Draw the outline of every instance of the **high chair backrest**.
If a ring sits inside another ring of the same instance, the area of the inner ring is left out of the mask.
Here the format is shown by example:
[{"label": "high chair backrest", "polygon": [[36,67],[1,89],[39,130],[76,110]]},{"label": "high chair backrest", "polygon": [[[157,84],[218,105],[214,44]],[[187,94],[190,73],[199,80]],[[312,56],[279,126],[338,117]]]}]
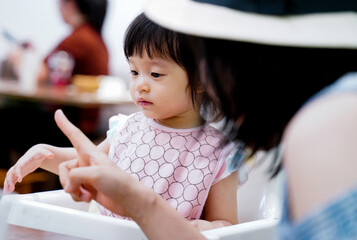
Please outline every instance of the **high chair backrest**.
[{"label": "high chair backrest", "polygon": [[283,177],[283,172],[279,172],[275,177],[272,177],[272,173],[271,166],[273,165],[274,153],[268,153],[258,152],[255,163],[248,176],[248,180],[242,185],[238,187],[237,196],[239,223],[243,223],[263,219],[277,219],[281,217],[282,201]]},{"label": "high chair backrest", "polygon": [[276,157],[273,152],[268,153],[258,152],[254,165],[250,170],[247,181],[238,187],[237,195],[238,215],[239,224],[222,228],[206,231],[203,233],[211,239],[228,240],[235,240],[239,239],[250,240],[274,240],[278,238],[277,231],[277,226],[281,217],[282,203],[282,194],[284,174],[283,172],[279,172],[276,176],[272,178],[271,166],[274,164],[272,160]]}]

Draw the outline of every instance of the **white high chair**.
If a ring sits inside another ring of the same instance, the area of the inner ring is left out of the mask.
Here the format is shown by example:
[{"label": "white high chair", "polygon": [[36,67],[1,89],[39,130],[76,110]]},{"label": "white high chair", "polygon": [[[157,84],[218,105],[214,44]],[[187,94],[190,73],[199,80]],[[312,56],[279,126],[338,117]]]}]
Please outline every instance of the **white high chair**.
[{"label": "white high chair", "polygon": [[[10,224],[25,227],[90,239],[123,239],[128,240],[147,239],[137,224],[133,222],[100,215],[88,211],[91,204],[83,202],[74,202],[70,196],[62,190],[55,190],[44,192],[25,194],[13,194],[3,196],[0,203],[0,239],[7,239],[7,229]],[[238,214],[240,224],[222,228],[210,230],[202,233],[209,239],[221,240],[240,239],[276,239],[276,234],[275,229],[280,217],[281,205],[280,187],[282,180],[281,172],[275,179],[270,179],[266,169],[269,164],[269,159],[263,159],[263,164],[257,164],[250,173],[248,181],[238,190]]]}]

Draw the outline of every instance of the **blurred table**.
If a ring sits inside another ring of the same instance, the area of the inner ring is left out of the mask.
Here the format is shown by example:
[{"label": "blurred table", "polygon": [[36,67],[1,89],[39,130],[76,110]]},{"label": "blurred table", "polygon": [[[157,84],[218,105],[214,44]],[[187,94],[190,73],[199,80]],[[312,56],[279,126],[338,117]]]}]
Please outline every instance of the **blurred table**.
[{"label": "blurred table", "polygon": [[[119,113],[128,115],[138,110],[131,98],[128,90],[123,86],[124,82],[118,78],[112,77],[101,80],[98,90],[91,92],[86,92],[80,91],[73,85],[58,87],[45,86],[39,87],[27,84],[19,80],[2,78],[0,76],[0,108],[1,112],[0,125],[3,138],[8,140],[5,145],[3,144],[0,150],[1,167],[7,168],[32,145],[42,142],[58,146],[66,146],[70,144],[68,140],[58,128],[53,119],[53,115],[56,109],[61,108],[72,123],[78,126],[89,138],[97,143],[101,141],[105,138],[108,127],[108,118]],[[26,124],[22,124],[25,120]]]},{"label": "blurred table", "polygon": [[[118,91],[117,94],[110,92],[105,92],[100,88],[94,92],[79,92],[74,86],[52,87],[48,86],[38,87],[29,87],[16,80],[0,78],[0,96],[4,96],[14,98],[32,101],[51,103],[71,106],[75,106],[83,108],[94,108],[106,106],[119,105],[133,105],[133,102],[128,91]],[[104,86],[105,89],[110,89],[110,86]]]}]

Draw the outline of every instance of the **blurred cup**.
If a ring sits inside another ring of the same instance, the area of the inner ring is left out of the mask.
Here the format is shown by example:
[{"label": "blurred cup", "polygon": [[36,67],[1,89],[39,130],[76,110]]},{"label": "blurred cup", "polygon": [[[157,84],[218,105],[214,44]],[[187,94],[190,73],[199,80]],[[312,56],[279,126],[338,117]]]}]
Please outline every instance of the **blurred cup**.
[{"label": "blurred cup", "polygon": [[30,49],[24,49],[23,51],[21,60],[19,68],[19,76],[20,84],[25,88],[29,90],[33,90],[36,86],[39,70],[41,59],[39,55],[32,49],[28,48]]},{"label": "blurred cup", "polygon": [[74,60],[72,56],[68,53],[64,51],[60,51],[53,53],[48,59],[48,65],[50,73],[49,77],[50,79],[51,84],[55,86],[64,86],[70,84],[72,79],[72,73],[74,66]]}]

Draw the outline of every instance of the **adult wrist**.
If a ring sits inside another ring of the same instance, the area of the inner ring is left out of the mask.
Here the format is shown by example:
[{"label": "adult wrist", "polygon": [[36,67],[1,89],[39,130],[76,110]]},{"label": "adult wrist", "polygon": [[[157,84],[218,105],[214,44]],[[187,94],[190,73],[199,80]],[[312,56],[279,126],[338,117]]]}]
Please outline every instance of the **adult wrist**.
[{"label": "adult wrist", "polygon": [[153,211],[156,211],[153,209],[156,209],[159,204],[160,200],[159,195],[155,194],[152,190],[143,185],[139,187],[142,189],[131,189],[134,191],[132,197],[133,195],[133,200],[130,204],[130,208],[128,214],[135,222],[142,224],[146,224],[148,223]]}]

